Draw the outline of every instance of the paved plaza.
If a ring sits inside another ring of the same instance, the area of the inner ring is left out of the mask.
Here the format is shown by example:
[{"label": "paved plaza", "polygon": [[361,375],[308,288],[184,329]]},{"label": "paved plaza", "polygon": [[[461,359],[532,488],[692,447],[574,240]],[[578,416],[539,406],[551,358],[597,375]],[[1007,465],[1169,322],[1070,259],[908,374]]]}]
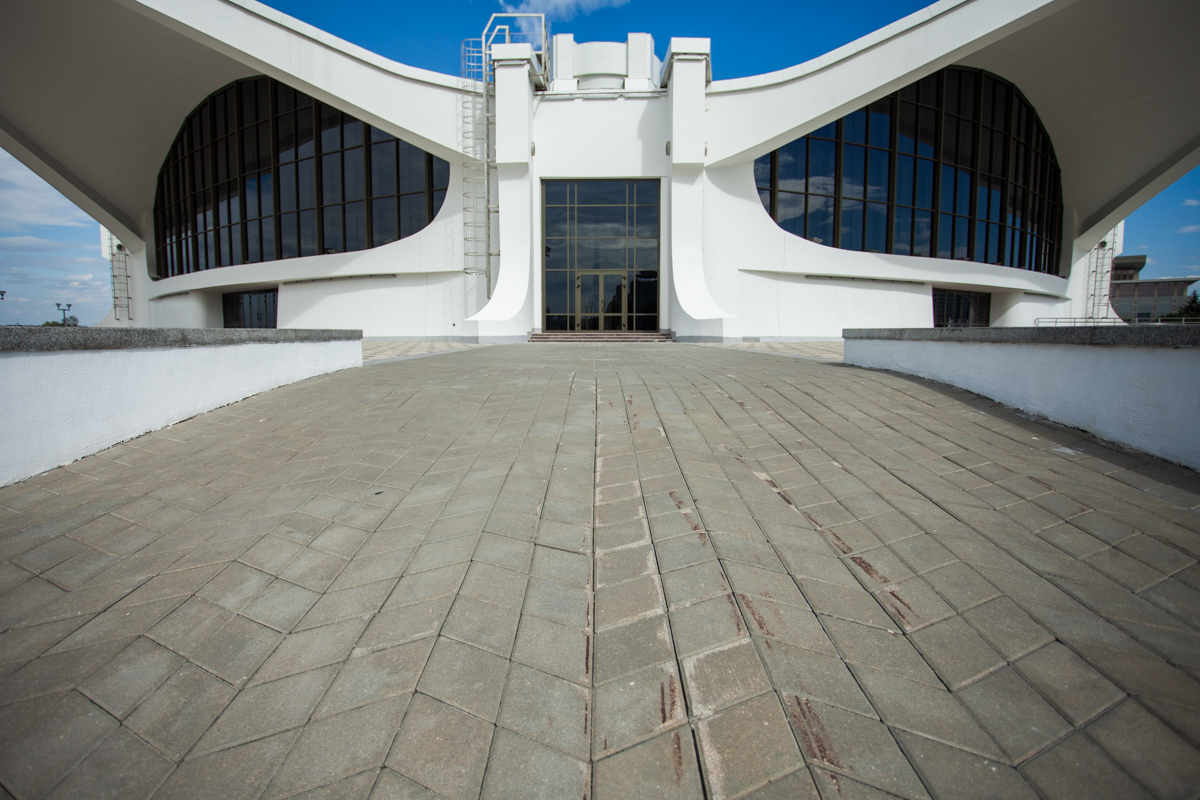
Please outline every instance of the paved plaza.
[{"label": "paved plaza", "polygon": [[1200,790],[1200,480],[1196,473],[1115,447],[941,384],[839,364],[831,345],[802,357],[754,349],[671,345],[491,345],[372,365],[274,389],[0,490],[0,798],[611,798],[1195,798]]}]

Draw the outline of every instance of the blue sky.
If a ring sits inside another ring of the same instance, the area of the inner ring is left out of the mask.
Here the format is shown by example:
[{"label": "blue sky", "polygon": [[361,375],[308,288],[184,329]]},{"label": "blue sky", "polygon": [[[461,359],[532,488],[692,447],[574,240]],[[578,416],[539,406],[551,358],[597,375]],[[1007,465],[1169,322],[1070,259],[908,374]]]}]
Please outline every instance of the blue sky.
[{"label": "blue sky", "polygon": [[[741,77],[781,69],[820,55],[929,5],[927,0],[799,0],[745,5],[709,0],[651,2],[647,0],[521,0],[506,9],[547,12],[553,32],[573,32],[577,41],[623,41],[630,31],[652,33],[661,58],[671,36],[698,36],[711,38],[715,79]],[[0,323],[36,323],[61,317],[54,304],[71,302],[82,324],[95,324],[110,310],[111,293],[108,263],[100,257],[97,224],[7,154],[0,150],[0,289],[8,293],[0,306]],[[392,0],[267,0],[267,5],[396,61],[445,73],[458,74],[460,40],[479,35],[491,14],[503,10],[500,3],[483,0],[444,0],[439,3],[402,3]],[[1127,220],[1125,253],[1149,256],[1144,277],[1200,274],[1200,169],[1196,169],[1140,209]]]}]

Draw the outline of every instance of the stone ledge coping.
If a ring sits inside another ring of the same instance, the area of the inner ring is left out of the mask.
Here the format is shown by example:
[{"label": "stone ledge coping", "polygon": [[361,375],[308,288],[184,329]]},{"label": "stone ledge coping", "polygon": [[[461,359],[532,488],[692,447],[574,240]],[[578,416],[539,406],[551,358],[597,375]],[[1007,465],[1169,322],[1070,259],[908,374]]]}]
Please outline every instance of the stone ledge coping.
[{"label": "stone ledge coping", "polygon": [[1100,346],[1163,347],[1177,348],[1188,347],[1200,347],[1200,325],[1141,325],[1135,326],[1016,327],[996,328],[843,329],[844,340],[879,340],[1014,344],[1091,345]]},{"label": "stone ledge coping", "polygon": [[0,352],[28,352],[104,350],[170,347],[216,346],[255,343],[263,344],[362,340],[362,330],[318,329],[201,329],[179,328],[67,328],[11,326],[0,326]]}]

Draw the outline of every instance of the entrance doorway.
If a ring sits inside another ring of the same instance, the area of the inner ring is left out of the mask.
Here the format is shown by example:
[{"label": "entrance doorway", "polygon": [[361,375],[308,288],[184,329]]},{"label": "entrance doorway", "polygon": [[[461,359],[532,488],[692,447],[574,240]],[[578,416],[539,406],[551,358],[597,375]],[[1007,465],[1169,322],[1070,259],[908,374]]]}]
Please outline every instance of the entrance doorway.
[{"label": "entrance doorway", "polygon": [[629,180],[547,180],[543,182],[543,331],[659,331],[659,213],[660,181],[656,179]]},{"label": "entrance doorway", "polygon": [[576,331],[614,331],[627,330],[626,314],[627,278],[625,272],[591,271],[576,271],[576,308],[578,309]]}]

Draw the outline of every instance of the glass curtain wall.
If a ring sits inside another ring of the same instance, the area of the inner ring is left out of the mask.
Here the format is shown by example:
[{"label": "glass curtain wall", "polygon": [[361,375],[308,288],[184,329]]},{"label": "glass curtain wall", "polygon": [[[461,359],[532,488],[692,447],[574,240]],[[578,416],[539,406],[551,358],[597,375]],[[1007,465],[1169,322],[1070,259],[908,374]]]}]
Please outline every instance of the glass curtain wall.
[{"label": "glass curtain wall", "polygon": [[655,180],[548,180],[543,182],[544,281],[542,294],[545,300],[544,331],[611,330],[614,318],[622,319],[620,330],[658,331],[659,217],[660,181]]},{"label": "glass curtain wall", "polygon": [[756,160],[754,170],[761,201],[773,218],[787,231],[820,244],[851,250],[967,260],[1057,274],[1061,250],[1062,206],[1060,173],[1050,139],[1031,105],[1014,86],[987,72],[955,67],[930,76]]},{"label": "glass curtain wall", "polygon": [[234,82],[210,96],[186,119],[160,171],[154,208],[157,237],[157,277],[161,278],[224,266],[368,249],[414,234],[433,220],[445,199],[450,167],[445,161],[274,80],[263,77]]},{"label": "glass curtain wall", "polygon": [[991,297],[989,293],[968,292],[938,289],[932,291],[934,324],[934,328],[951,327],[989,327]]},{"label": "glass curtain wall", "polygon": [[224,328],[266,328],[273,329],[277,327],[277,312],[278,290],[264,290],[259,291],[228,293],[222,295],[224,324]]}]

